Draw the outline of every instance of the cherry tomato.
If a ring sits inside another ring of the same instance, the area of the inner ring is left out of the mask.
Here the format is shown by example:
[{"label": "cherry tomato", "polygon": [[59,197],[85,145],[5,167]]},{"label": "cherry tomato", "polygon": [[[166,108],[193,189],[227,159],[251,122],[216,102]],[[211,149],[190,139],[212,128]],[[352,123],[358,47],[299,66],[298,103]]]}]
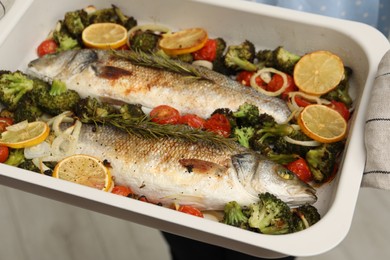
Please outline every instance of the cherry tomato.
[{"label": "cherry tomato", "polygon": [[127,197],[128,196],[133,193],[131,189],[125,186],[123,186],[117,185],[119,186],[114,186],[113,191],[112,189],[112,193],[123,196]]},{"label": "cherry tomato", "polygon": [[211,62],[215,60],[216,56],[217,43],[216,40],[212,39],[208,39],[205,45],[199,50],[192,53],[195,60],[204,60],[211,61]]},{"label": "cherry tomato", "polygon": [[299,179],[300,179],[305,182],[308,182],[312,180],[312,174],[308,165],[307,166],[307,162],[302,158],[300,158],[286,165],[286,167],[287,169],[295,173]]},{"label": "cherry tomato", "polygon": [[162,105],[155,107],[150,113],[151,121],[161,124],[175,124],[179,123],[180,115],[179,111],[174,108],[167,105]]},{"label": "cherry tomato", "polygon": [[216,113],[206,120],[204,127],[207,130],[223,136],[225,137],[229,137],[231,133],[231,128],[230,123],[228,119],[225,115]]},{"label": "cherry tomato", "polygon": [[[242,85],[247,86],[251,86],[250,84],[250,80],[252,76],[255,72],[246,71],[242,71],[236,75],[236,81],[240,82]],[[257,85],[265,89],[266,88],[266,84],[265,83],[261,78],[262,77],[257,77],[256,80]]]},{"label": "cherry tomato", "polygon": [[4,117],[0,117],[0,133],[4,132],[7,129],[5,128],[13,124],[13,120],[10,118]]},{"label": "cherry tomato", "polygon": [[177,210],[184,213],[190,214],[196,216],[204,218],[202,217],[204,217],[202,212],[198,209],[194,207],[187,205],[180,205],[178,209]]},{"label": "cherry tomato", "polygon": [[9,148],[6,146],[0,146],[0,163],[4,163],[8,158],[9,154]]},{"label": "cherry tomato", "polygon": [[[282,76],[278,74],[274,74],[271,79],[267,86],[267,91],[274,92],[278,90],[282,87],[284,82]],[[285,100],[287,100],[288,96],[288,93],[292,91],[296,91],[298,89],[295,84],[293,78],[289,74],[285,74],[287,78],[287,87],[281,95],[281,98]]]},{"label": "cherry tomato", "polygon": [[295,96],[295,100],[296,104],[300,107],[305,107],[311,104],[312,104],[312,103],[306,100],[305,99],[298,96]]},{"label": "cherry tomato", "polygon": [[188,114],[181,116],[181,117],[179,121],[181,124],[185,124],[190,126],[194,128],[201,129],[203,129],[204,125],[206,121],[206,120],[194,114]]},{"label": "cherry tomato", "polygon": [[47,54],[51,54],[56,52],[58,48],[58,46],[56,42],[52,39],[48,39],[44,41],[38,46],[37,51],[38,56],[41,57]]},{"label": "cherry tomato", "polygon": [[328,106],[337,111],[341,114],[346,121],[348,121],[350,117],[350,112],[348,108],[343,102],[335,101],[333,100]]}]

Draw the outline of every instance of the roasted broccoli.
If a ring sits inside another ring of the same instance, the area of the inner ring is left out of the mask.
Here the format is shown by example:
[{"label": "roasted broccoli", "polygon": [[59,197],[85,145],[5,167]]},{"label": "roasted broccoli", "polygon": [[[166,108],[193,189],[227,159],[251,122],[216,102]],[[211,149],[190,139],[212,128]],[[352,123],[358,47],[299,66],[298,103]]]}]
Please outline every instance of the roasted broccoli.
[{"label": "roasted broccoli", "polygon": [[88,16],[87,12],[83,10],[78,10],[74,11],[66,12],[64,18],[63,22],[67,30],[73,37],[77,38],[81,37],[81,35],[84,29],[89,25]]},{"label": "roasted broccoli", "polygon": [[46,84],[47,85],[41,84],[39,88],[34,88],[31,94],[33,100],[38,107],[42,109],[46,113],[53,115],[57,115],[65,111],[73,111],[75,106],[79,102],[80,98],[79,94],[76,91],[67,89],[65,84],[63,82],[54,80],[52,85]]},{"label": "roasted broccoli", "polygon": [[10,149],[8,159],[3,163],[8,165],[17,167],[25,161],[24,153],[24,149]]},{"label": "roasted broccoli", "polygon": [[335,142],[337,143],[323,144],[316,148],[309,150],[306,154],[306,160],[311,171],[312,172],[314,181],[321,183],[327,180],[331,177],[334,171],[336,164],[338,156],[342,151],[344,147],[344,142]]},{"label": "roasted broccoli", "polygon": [[236,127],[235,129],[234,127],[233,137],[236,138],[239,143],[243,146],[247,148],[250,148],[250,139],[254,136],[255,132],[255,129],[252,127]]},{"label": "roasted broccoli", "polygon": [[26,120],[30,122],[36,121],[43,113],[42,109],[37,105],[31,97],[30,93],[27,93],[26,95],[22,97],[18,103],[18,105],[14,112],[14,119],[15,123],[20,122]]},{"label": "roasted broccoli", "polygon": [[248,229],[248,218],[244,213],[242,207],[235,201],[231,201],[226,204],[224,208],[224,214],[222,222],[229,225],[239,227],[244,229]]},{"label": "roasted broccoli", "polygon": [[[306,146],[286,141],[286,140],[283,135],[279,137],[275,138],[272,139],[273,148],[276,153],[285,154],[296,154],[302,156],[300,157],[305,157],[306,153],[311,149],[313,149],[313,146]],[[310,138],[301,131],[296,129],[287,135],[287,136],[294,140],[301,141],[312,141],[312,139]]]},{"label": "roasted broccoli", "polygon": [[105,22],[121,24],[122,25],[128,30],[137,25],[137,21],[132,17],[128,17],[124,15],[120,8],[114,5],[113,4],[111,8],[100,9],[93,12],[89,15],[89,22],[90,24],[95,23],[105,23]]},{"label": "roasted broccoli", "polygon": [[34,81],[27,76],[23,73],[19,71],[13,72],[8,72],[2,71],[0,75],[0,102],[10,110],[13,111],[15,110],[19,101],[25,94],[33,89],[34,85]]},{"label": "roasted broccoli", "polygon": [[348,107],[351,107],[353,101],[349,93],[349,81],[352,74],[353,73],[351,68],[345,66],[344,71],[344,77],[337,87],[336,88],[325,95],[322,97],[329,100],[333,100],[337,101],[342,102]]},{"label": "roasted broccoli", "polygon": [[255,71],[259,68],[253,63],[255,56],[255,48],[253,43],[247,40],[242,43],[238,45],[234,45],[228,46],[227,50],[224,56],[224,62],[227,68],[238,70]]},{"label": "roasted broccoli", "polygon": [[130,39],[130,48],[135,51],[140,51],[144,52],[149,53],[155,52],[160,38],[161,38],[161,36],[152,32],[152,31],[147,30],[145,31],[139,30],[134,33]]},{"label": "roasted broccoli", "polygon": [[260,232],[266,234],[284,234],[293,232],[292,218],[292,214],[290,209],[288,205],[280,199],[274,195],[268,192],[259,194],[259,202],[255,203],[249,205],[249,210],[250,216],[248,222],[249,227],[256,229]]},{"label": "roasted broccoli", "polygon": [[321,217],[317,209],[312,205],[306,204],[296,208],[292,209],[293,232],[297,232],[308,228],[318,222],[321,218]]},{"label": "roasted broccoli", "polygon": [[250,126],[254,127],[260,124],[260,115],[258,107],[250,103],[245,103],[241,105],[240,105],[238,109],[238,110],[233,112],[232,115],[236,120],[238,126]]},{"label": "roasted broccoli", "polygon": [[146,115],[142,109],[142,106],[139,104],[123,104],[119,109],[119,113],[122,115],[123,119],[129,119],[134,118],[139,119],[145,117]]},{"label": "roasted broccoli", "polygon": [[59,21],[56,29],[53,33],[53,38],[59,46],[57,50],[58,52],[63,51],[74,49],[81,48],[81,46],[78,41],[76,37],[72,36],[61,21]]},{"label": "roasted broccoli", "polygon": [[97,118],[102,119],[112,114],[116,113],[116,111],[114,107],[99,101],[96,98],[88,97],[87,98],[81,99],[76,105],[74,109],[75,114],[78,116],[81,121],[85,123],[90,123],[94,121],[90,119],[95,119]]},{"label": "roasted broccoli", "polygon": [[290,74],[292,73],[295,65],[301,57],[301,56],[298,55],[287,51],[284,47],[280,46],[273,50],[261,50],[257,52],[256,57],[257,58],[259,63],[264,65],[266,67],[272,67],[274,68]]}]

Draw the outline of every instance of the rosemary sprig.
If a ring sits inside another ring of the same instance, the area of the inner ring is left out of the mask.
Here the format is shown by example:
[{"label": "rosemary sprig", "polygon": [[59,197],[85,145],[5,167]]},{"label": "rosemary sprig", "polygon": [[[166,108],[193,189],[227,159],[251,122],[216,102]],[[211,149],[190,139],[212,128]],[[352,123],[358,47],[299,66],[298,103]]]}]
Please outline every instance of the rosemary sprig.
[{"label": "rosemary sprig", "polygon": [[161,69],[177,73],[188,76],[191,78],[197,79],[210,80],[203,75],[195,68],[190,66],[186,66],[186,65],[178,61],[165,56],[154,53],[148,54],[144,52],[136,51],[124,51],[112,50],[114,56],[128,60],[134,64],[137,65]]},{"label": "rosemary sprig", "polygon": [[161,138],[165,137],[176,138],[191,142],[205,142],[220,147],[233,148],[233,139],[229,138],[226,138],[211,132],[196,129],[183,125],[160,124],[150,121],[149,117],[135,118],[124,119],[121,114],[111,114],[105,117],[93,117],[83,118],[83,121],[92,122],[97,126],[102,125],[109,125],[133,135],[144,138]]}]

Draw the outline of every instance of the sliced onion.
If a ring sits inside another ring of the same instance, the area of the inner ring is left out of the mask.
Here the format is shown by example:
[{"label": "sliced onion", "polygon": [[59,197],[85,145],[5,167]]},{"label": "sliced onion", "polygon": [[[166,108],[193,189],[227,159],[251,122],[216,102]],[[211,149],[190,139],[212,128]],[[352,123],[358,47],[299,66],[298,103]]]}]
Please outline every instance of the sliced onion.
[{"label": "sliced onion", "polygon": [[41,174],[42,172],[42,175],[45,171],[50,170],[51,170],[50,168],[46,166],[40,158],[36,158],[32,159],[33,164],[38,168],[39,168]]},{"label": "sliced onion", "polygon": [[[273,68],[264,68],[259,70],[251,76],[250,83],[251,87],[252,87],[259,92],[260,92],[268,96],[278,96],[284,92],[288,86],[287,78],[286,74],[280,71]],[[283,81],[283,83],[282,87],[278,90],[274,92],[270,91],[267,91],[259,86],[256,82],[256,78],[259,76],[262,77],[260,76],[264,73],[271,73],[278,74],[282,77]]]},{"label": "sliced onion", "polygon": [[213,69],[213,63],[209,61],[205,60],[196,60],[191,63],[194,65],[205,67],[211,70]]},{"label": "sliced onion", "polygon": [[290,143],[303,146],[314,146],[312,147],[320,146],[321,144],[320,142],[312,140],[313,141],[302,141],[293,139],[287,136],[284,136],[284,140]]},{"label": "sliced onion", "polygon": [[49,156],[51,152],[51,148],[49,143],[45,142],[41,142],[40,144],[30,147],[26,147],[24,150],[24,155],[26,159],[40,158],[44,157]]}]

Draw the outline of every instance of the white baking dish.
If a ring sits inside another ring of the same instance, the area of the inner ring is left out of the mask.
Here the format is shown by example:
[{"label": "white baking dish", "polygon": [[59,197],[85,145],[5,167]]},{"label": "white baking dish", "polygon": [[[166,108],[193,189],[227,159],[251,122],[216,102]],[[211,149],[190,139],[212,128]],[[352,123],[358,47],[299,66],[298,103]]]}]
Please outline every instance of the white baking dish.
[{"label": "white baking dish", "polygon": [[339,55],[354,72],[352,86],[356,101],[356,107],[340,172],[331,184],[325,184],[319,191],[319,200],[316,204],[323,216],[321,221],[305,231],[287,235],[273,236],[254,233],[206,219],[202,219],[157,206],[111,194],[0,164],[0,184],[12,187],[152,227],[258,256],[272,258],[284,255],[307,256],[319,254],[332,249],[345,237],[350,227],[359,190],[365,161],[363,134],[366,108],[378,63],[383,55],[390,47],[386,38],[376,30],[364,24],[350,22],[237,0],[184,1],[176,0],[137,0],[89,1],[74,0],[60,1],[38,0],[16,0],[12,9],[0,22],[0,69],[24,70],[28,62],[36,57],[35,49],[54,25],[58,19],[62,19],[65,12],[78,9],[91,4],[99,8],[108,7],[112,3],[120,7],[126,14],[134,16],[140,24],[156,22],[178,29],[198,26],[206,28],[211,36],[221,36],[229,43],[238,43],[245,39],[251,40],[260,48],[273,48],[282,45],[291,51],[299,54],[320,49],[329,50]]}]

